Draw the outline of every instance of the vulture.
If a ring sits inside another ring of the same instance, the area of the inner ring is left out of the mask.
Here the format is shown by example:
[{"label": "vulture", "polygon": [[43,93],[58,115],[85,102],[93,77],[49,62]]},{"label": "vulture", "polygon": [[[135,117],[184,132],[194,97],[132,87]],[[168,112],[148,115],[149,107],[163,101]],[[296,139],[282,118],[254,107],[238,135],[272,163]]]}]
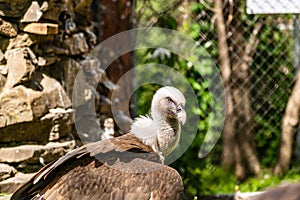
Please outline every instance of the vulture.
[{"label": "vulture", "polygon": [[185,104],[185,99],[182,93],[176,88],[169,86],[165,86],[156,91],[151,102],[151,107],[150,116],[141,116],[135,119],[128,133],[118,137],[86,144],[67,153],[66,155],[42,168],[39,172],[13,194],[11,200],[27,200],[31,199],[46,200],[132,200],[171,200],[182,199],[183,193],[183,183],[179,174],[175,169],[163,164],[164,158],[174,150],[179,141],[181,132],[181,126],[185,123],[186,115],[184,108]]},{"label": "vulture", "polygon": [[263,192],[262,194],[256,195],[249,199],[254,200],[299,200],[300,198],[300,183],[295,183],[290,185],[280,186],[279,187]]}]

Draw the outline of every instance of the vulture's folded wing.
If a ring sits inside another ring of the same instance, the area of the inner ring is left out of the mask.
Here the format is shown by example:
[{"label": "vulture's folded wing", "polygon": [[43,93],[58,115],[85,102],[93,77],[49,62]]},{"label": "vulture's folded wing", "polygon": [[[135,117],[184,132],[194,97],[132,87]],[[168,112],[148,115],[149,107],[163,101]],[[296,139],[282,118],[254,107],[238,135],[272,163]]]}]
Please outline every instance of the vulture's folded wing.
[{"label": "vulture's folded wing", "polygon": [[175,199],[182,194],[183,188],[181,179],[178,173],[173,169],[158,163],[160,160],[158,155],[152,151],[150,147],[145,145],[137,138],[129,133],[120,137],[88,144],[81,147],[70,152],[55,162],[48,165],[39,171],[29,182],[24,185],[12,196],[12,200],[19,199],[90,199],[131,199],[134,197],[137,199]]}]

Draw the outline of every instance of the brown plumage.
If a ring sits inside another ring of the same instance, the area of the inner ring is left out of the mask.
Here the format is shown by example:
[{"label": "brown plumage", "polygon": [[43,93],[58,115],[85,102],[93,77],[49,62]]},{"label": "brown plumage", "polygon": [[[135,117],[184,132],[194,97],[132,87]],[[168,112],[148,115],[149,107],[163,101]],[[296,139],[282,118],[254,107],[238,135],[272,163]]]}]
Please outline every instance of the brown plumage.
[{"label": "brown plumage", "polygon": [[[46,166],[37,173],[33,178],[14,193],[11,199],[14,200],[26,199],[69,200],[74,199],[85,200],[101,199],[122,200],[133,199],[140,200],[153,199],[162,200],[166,199],[174,200],[182,198],[183,190],[183,184],[180,176],[177,171],[167,166],[162,164],[162,153],[152,146],[144,142],[145,138],[140,138],[136,135],[130,133],[119,137],[87,144],[66,154],[55,162]],[[170,121],[169,116],[165,119],[172,122],[173,132],[168,130],[167,134],[173,133],[180,134],[180,126],[177,121],[174,112]],[[180,110],[175,108],[177,114],[181,116],[183,107],[182,103],[176,103],[176,108],[180,106]],[[170,103],[170,99],[161,101],[163,104],[166,102],[173,111],[175,103]],[[180,136],[176,136],[176,138],[168,140],[173,149],[176,144],[174,142]],[[167,87],[160,89],[167,91],[174,91],[175,88]],[[155,131],[160,130],[160,125],[155,123]],[[170,98],[164,94],[161,99]],[[176,94],[171,101],[176,102]],[[151,125],[146,132],[151,133]],[[163,120],[164,128],[167,122]],[[141,119],[138,124],[143,124]],[[150,118],[146,118],[147,123]],[[160,140],[156,141],[159,145]],[[165,105],[157,105],[159,107]],[[159,132],[163,135],[163,131]],[[166,116],[171,114],[169,112]]]}]

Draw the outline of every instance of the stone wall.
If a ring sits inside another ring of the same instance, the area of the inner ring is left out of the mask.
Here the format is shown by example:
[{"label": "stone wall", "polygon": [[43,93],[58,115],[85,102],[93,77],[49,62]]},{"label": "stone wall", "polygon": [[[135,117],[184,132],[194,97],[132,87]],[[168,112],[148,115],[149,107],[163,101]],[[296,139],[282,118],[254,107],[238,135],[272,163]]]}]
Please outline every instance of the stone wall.
[{"label": "stone wall", "polygon": [[[96,140],[101,137],[102,131],[89,130],[89,123],[102,124],[105,118],[109,117],[110,95],[115,86],[106,76],[105,72],[100,68],[100,64],[97,60],[91,59],[86,56],[98,41],[94,33],[93,23],[91,13],[91,0],[72,0],[68,1],[62,0],[33,1],[29,0],[1,0],[0,5],[0,182],[0,193],[13,192],[24,180],[23,173],[30,173],[34,172],[45,164],[63,155],[76,146],[76,136],[84,137],[88,140]],[[77,120],[85,120],[87,125],[86,130],[82,130],[77,134],[74,128],[74,111],[85,106],[87,102],[93,100],[88,94],[96,97],[96,110],[100,112],[99,121],[94,121],[87,116],[80,116]],[[84,98],[84,102],[76,102],[76,106],[72,108],[72,95],[74,82],[77,72],[82,68],[86,94],[79,95],[88,95]],[[89,83],[96,79],[100,81],[96,91]]]}]

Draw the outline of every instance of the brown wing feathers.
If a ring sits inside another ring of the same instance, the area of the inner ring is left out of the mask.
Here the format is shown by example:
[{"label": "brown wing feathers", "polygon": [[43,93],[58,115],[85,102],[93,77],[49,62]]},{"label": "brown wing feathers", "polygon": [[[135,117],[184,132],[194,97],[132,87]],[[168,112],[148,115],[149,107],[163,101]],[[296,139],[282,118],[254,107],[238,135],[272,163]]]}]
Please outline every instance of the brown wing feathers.
[{"label": "brown wing feathers", "polygon": [[[13,194],[12,200],[42,199],[53,200],[86,200],[102,200],[124,200],[130,199],[139,200],[172,200],[181,199],[183,192],[183,184],[180,176],[176,170],[162,164],[163,156],[167,154],[174,149],[178,142],[180,135],[180,127],[179,122],[184,124],[185,118],[185,111],[180,115],[174,107],[185,104],[185,100],[183,94],[175,88],[166,86],[158,90],[154,96],[151,106],[151,110],[152,118],[146,117],[142,117],[135,121],[132,128],[131,133],[115,138],[87,144],[68,153],[56,161],[46,166],[41,170],[29,181]],[[169,105],[166,99],[171,98],[178,104]],[[170,119],[174,121],[178,124],[177,128],[168,123]],[[165,144],[164,148],[160,149],[156,148],[161,144]]]},{"label": "brown wing feathers", "polygon": [[[168,181],[173,184],[174,180],[167,180],[173,177],[180,177],[175,170],[166,166],[153,162],[160,162],[159,156],[155,153],[145,153],[153,150],[141,142],[134,136],[130,134],[112,139],[88,144],[69,153],[55,162],[45,167],[39,172],[26,184],[22,187],[13,195],[12,200],[17,199],[29,199],[40,195],[45,199],[83,199],[89,196],[89,199],[109,199],[115,197],[112,199],[124,199],[125,196],[132,196],[136,195],[144,199],[150,199],[149,195],[155,195],[163,188],[160,184],[161,180]],[[163,173],[167,177],[161,177]],[[155,177],[161,178],[155,181]],[[149,176],[148,180],[144,178]],[[182,180],[176,180],[178,183]],[[154,181],[150,183],[146,181]],[[148,188],[150,184],[152,188]],[[89,192],[88,196],[85,192]],[[153,194],[150,193],[153,189]]]},{"label": "brown wing feathers", "polygon": [[[93,167],[94,163],[90,163],[90,166],[82,169],[74,169],[68,176],[64,176],[56,183],[54,187],[47,190],[44,197],[47,199],[51,199],[53,193],[67,199],[85,199],[89,196],[89,199],[111,199],[115,200],[122,199],[129,199],[148,200],[152,195],[152,199],[177,199],[172,197],[174,192],[178,192],[178,188],[174,188],[173,185],[178,185],[179,179],[175,179],[173,178],[176,172],[169,169],[169,167],[160,165],[155,166],[150,165],[158,169],[149,171],[142,173],[127,173],[126,171],[116,170],[112,167],[106,165],[102,165],[98,168]],[[135,162],[141,162],[137,159],[130,163],[129,163],[127,167],[137,167]],[[173,186],[171,187],[164,187],[168,184]],[[150,161],[145,161],[143,165],[148,163]],[[84,185],[75,183],[81,183],[84,182]],[[163,177],[158,175],[163,174]],[[164,180],[163,185],[161,180]],[[64,185],[64,188],[59,186]]]}]

